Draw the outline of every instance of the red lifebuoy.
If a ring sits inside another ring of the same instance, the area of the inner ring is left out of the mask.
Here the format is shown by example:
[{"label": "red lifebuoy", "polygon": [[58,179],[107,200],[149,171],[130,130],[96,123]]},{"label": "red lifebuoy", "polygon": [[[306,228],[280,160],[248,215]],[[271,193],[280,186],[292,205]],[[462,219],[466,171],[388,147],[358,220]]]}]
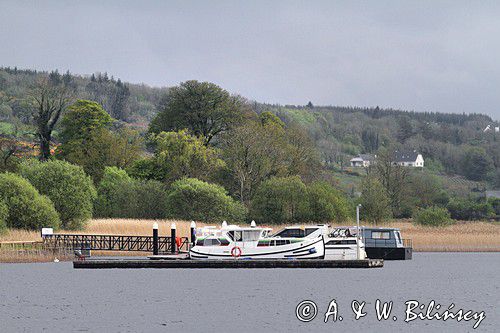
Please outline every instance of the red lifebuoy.
[{"label": "red lifebuoy", "polygon": [[241,248],[237,246],[236,246],[231,249],[231,256],[235,257],[236,258],[241,256],[242,252]]},{"label": "red lifebuoy", "polygon": [[182,243],[182,242],[180,237],[176,237],[175,241],[176,241],[177,248],[179,249],[181,247]]}]

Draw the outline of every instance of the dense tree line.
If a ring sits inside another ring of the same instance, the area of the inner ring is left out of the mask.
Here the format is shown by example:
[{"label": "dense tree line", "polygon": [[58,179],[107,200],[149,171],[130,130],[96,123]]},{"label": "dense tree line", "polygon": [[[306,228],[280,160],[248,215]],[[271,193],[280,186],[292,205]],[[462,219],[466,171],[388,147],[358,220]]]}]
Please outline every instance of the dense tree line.
[{"label": "dense tree line", "polygon": [[47,72],[32,70],[23,70],[8,67],[0,69],[0,120],[28,124],[32,121],[34,105],[30,99],[31,92],[40,80],[46,80],[51,87],[65,87],[75,98],[96,101],[114,118],[121,121],[130,122],[143,126],[153,118],[157,111],[157,106],[168,89],[150,87],[143,84],[134,84],[126,83],[105,73],[96,73],[86,76],[72,74],[68,71],[62,75],[57,71]]},{"label": "dense tree line", "polygon": [[[0,137],[0,214],[0,227],[36,228],[43,224],[72,229],[82,228],[91,216],[109,217],[168,218],[239,222],[255,219],[266,223],[343,222],[351,218],[355,203],[362,203],[362,216],[367,222],[378,223],[390,217],[402,218],[413,217],[420,223],[432,225],[449,223],[450,219],[486,219],[498,216],[498,201],[468,195],[456,196],[443,190],[440,173],[460,174],[493,187],[500,183],[498,138],[494,131],[482,131],[493,120],[485,115],[448,115],[365,108],[319,107],[310,102],[305,106],[284,106],[253,103],[212,83],[190,80],[168,90],[127,84],[104,73],[84,77],[72,75],[5,68],[0,70],[0,118],[13,126],[13,133]],[[353,191],[342,191],[337,176],[347,172],[348,159],[359,153],[378,154],[378,163],[365,171],[358,198]],[[393,166],[389,154],[396,149],[415,149],[424,154],[428,166],[425,171]],[[26,131],[34,133],[38,159],[29,160],[16,142],[23,124]],[[128,123],[143,121],[142,128]]]}]

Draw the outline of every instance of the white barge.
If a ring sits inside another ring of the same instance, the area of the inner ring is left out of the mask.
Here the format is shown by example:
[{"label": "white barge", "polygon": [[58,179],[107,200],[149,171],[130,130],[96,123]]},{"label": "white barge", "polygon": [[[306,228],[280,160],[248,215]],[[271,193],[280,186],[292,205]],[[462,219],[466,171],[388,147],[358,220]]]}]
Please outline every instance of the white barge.
[{"label": "white barge", "polygon": [[298,237],[275,237],[269,236],[272,230],[271,228],[249,227],[240,227],[236,225],[226,225],[224,222],[221,228],[207,227],[197,229],[195,245],[190,249],[189,254],[191,259],[216,259],[289,259],[323,259],[325,255],[325,247],[322,233],[312,237],[296,238]]}]

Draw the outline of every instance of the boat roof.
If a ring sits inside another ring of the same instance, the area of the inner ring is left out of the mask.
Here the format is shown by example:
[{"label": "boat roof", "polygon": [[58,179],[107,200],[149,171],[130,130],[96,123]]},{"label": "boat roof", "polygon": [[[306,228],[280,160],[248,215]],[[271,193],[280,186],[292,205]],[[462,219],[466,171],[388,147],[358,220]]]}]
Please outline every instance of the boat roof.
[{"label": "boat roof", "polygon": [[216,230],[225,231],[233,231],[231,230],[245,231],[260,230],[258,231],[267,230],[272,230],[272,228],[266,227],[241,227],[237,225],[226,225],[228,226],[223,226],[219,227],[215,226],[205,226],[198,228],[198,229],[210,231],[218,231]]},{"label": "boat roof", "polygon": [[287,226],[280,230],[289,229],[299,229],[316,228],[329,227],[329,225],[324,224],[321,224],[317,225],[301,225]]},{"label": "boat roof", "polygon": [[[400,228],[384,227],[360,226],[361,231],[362,230],[377,231],[400,231]],[[332,229],[337,229],[348,228],[352,230],[353,229],[357,229],[357,226],[333,226]]]}]

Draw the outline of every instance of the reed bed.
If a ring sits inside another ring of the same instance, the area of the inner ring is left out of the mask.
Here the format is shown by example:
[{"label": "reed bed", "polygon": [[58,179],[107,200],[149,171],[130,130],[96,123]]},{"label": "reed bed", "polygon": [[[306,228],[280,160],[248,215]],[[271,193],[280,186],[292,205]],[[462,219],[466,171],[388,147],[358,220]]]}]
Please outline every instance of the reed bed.
[{"label": "reed bed", "polygon": [[[403,238],[412,239],[414,251],[443,252],[453,251],[462,252],[500,252],[500,223],[474,222],[458,222],[452,225],[444,227],[426,227],[415,225],[409,220],[396,220],[379,226],[401,228]],[[152,234],[153,223],[158,223],[160,235],[166,236],[170,235],[170,228],[172,223],[176,224],[178,236],[188,237],[190,232],[190,222],[177,220],[151,220],[129,219],[92,219],[83,231],[70,231],[62,230],[57,232],[64,233],[115,235],[141,235],[146,236]],[[5,242],[41,242],[40,232],[11,229],[0,236],[0,255],[0,262],[41,261],[51,261],[55,258],[49,254],[19,251],[18,256],[12,250],[8,251],[5,246]],[[121,252],[93,251],[93,255],[130,255],[130,252]],[[275,225],[271,226],[276,231],[285,225]],[[207,224],[198,222],[196,226],[202,226]],[[135,253],[135,255],[143,255],[146,253]],[[61,256],[60,260],[65,260],[64,256]]]},{"label": "reed bed", "polygon": [[415,251],[444,252],[451,252],[455,251],[460,252],[496,252],[500,251],[500,223],[474,222],[458,222],[452,225],[444,227],[426,227],[415,225],[408,221],[406,222],[397,222],[389,223],[387,226],[400,228],[404,239],[408,238],[412,239]]},{"label": "reed bed", "polygon": [[5,263],[17,263],[40,262],[67,261],[74,260],[74,254],[72,249],[63,248],[55,249],[49,249],[43,246],[43,244],[38,242],[32,243],[13,243],[3,244],[0,248],[0,262]]}]

